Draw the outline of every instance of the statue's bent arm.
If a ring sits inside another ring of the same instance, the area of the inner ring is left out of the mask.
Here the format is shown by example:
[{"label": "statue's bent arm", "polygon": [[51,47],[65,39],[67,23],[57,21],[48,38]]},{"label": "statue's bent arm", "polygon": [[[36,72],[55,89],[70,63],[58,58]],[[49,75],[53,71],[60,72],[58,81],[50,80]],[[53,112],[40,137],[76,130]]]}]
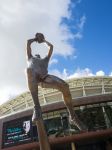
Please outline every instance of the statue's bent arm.
[{"label": "statue's bent arm", "polygon": [[48,46],[49,47],[48,58],[50,59],[51,56],[53,51],[53,45],[49,42],[45,40],[44,41]]},{"label": "statue's bent arm", "polygon": [[31,48],[31,44],[35,41],[35,37],[34,39],[31,39],[27,40],[27,47],[26,51],[27,55],[27,59],[30,59],[32,56]]}]

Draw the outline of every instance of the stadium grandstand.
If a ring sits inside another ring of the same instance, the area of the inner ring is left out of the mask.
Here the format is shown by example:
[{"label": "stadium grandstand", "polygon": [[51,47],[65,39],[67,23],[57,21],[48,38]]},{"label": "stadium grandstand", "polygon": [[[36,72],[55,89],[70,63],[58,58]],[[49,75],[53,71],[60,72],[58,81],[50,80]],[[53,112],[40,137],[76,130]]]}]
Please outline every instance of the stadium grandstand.
[{"label": "stadium grandstand", "polygon": [[[94,76],[90,77],[73,78],[66,81],[69,85],[72,96],[74,108],[76,112],[79,117],[88,127],[88,132],[81,132],[74,126],[69,124],[68,117],[68,113],[64,104],[63,100],[62,93],[57,90],[53,89],[44,89],[39,86],[39,98],[42,109],[44,122],[47,133],[51,146],[51,150],[112,150],[112,77],[106,76],[99,77]],[[26,92],[8,101],[0,106],[0,150],[35,150],[39,149],[38,135],[36,125],[32,123],[31,119],[33,111],[33,102],[31,97],[30,92]]]}]

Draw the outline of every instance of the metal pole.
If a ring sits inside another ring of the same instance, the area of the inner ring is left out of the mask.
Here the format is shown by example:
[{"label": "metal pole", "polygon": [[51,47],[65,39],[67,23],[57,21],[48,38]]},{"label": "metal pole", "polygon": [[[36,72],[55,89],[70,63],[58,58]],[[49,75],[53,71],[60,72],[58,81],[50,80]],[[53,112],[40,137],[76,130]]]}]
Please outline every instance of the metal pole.
[{"label": "metal pole", "polygon": [[48,140],[47,133],[46,133],[43,121],[43,119],[38,119],[40,120],[36,121],[37,130],[39,139],[40,146],[40,150],[50,150],[50,145]]},{"label": "metal pole", "polygon": [[72,150],[76,150],[76,148],[74,142],[71,143],[71,148]]}]

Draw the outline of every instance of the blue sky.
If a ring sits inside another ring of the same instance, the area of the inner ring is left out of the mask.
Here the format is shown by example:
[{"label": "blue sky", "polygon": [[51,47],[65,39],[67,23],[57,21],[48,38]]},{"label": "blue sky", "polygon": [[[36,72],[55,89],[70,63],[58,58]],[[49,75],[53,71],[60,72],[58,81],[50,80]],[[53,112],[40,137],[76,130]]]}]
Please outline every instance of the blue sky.
[{"label": "blue sky", "polygon": [[80,10],[84,11],[86,15],[87,20],[83,31],[83,37],[81,41],[76,44],[77,47],[80,51],[78,63],[79,65],[80,63],[81,67],[86,67],[86,66],[90,68],[95,72],[101,69],[107,74],[109,74],[112,69],[111,59],[112,53],[112,41],[111,43],[112,37],[112,18],[111,20],[112,14],[112,1],[110,0],[101,0],[103,1],[94,0],[86,1],[88,0],[83,0],[81,5]]},{"label": "blue sky", "polygon": [[73,39],[72,38],[71,43],[76,49],[75,54],[73,54],[77,57],[75,59],[59,57],[58,58],[62,65],[59,66],[62,71],[62,67],[68,68],[66,69],[69,70],[69,73],[73,72],[78,68],[82,69],[87,68],[91,69],[91,70],[94,74],[98,71],[101,70],[105,72],[105,75],[109,75],[111,73],[112,69],[111,59],[112,53],[112,41],[111,43],[112,37],[112,18],[111,20],[112,14],[112,1],[110,0],[104,0],[100,1],[96,0],[83,0],[78,4],[74,8],[72,5],[74,4],[74,0],[72,0],[72,2],[70,6],[70,9],[72,13],[72,18],[68,19],[64,18],[62,23],[66,23],[69,27],[69,29],[74,35],[77,31],[77,27],[76,29],[74,29],[74,25],[76,25],[78,21],[79,18],[84,15],[86,19],[85,20],[84,26],[81,32],[82,36],[83,37],[79,40],[80,39],[75,40]]},{"label": "blue sky", "polygon": [[[112,11],[112,0],[46,0],[15,0],[5,0],[0,2],[0,54],[0,67],[1,71],[0,78],[0,104],[13,97],[23,92],[28,91],[25,73],[25,69],[27,66],[25,52],[27,39],[34,37],[35,33],[42,32],[45,36],[46,40],[50,41],[54,46],[54,52],[49,65],[49,73],[56,75],[64,79],[73,78],[85,77],[92,76],[112,76],[112,67],[111,63],[112,49]],[[44,44],[40,44],[34,43],[32,46],[32,50],[33,54],[40,53],[44,57],[48,51],[48,48]]]}]

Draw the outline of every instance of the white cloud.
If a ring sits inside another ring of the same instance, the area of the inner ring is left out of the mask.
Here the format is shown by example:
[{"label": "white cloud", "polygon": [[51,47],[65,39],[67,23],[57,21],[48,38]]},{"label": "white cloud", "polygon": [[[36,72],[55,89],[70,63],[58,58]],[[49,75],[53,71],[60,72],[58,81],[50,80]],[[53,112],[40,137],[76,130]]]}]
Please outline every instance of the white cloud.
[{"label": "white cloud", "polygon": [[81,3],[82,0],[77,0],[77,3]]},{"label": "white cloud", "polygon": [[72,78],[77,77],[75,78],[82,77],[94,76],[94,75],[90,69],[88,68],[82,69],[78,68],[74,73],[68,76],[68,78]]},{"label": "white cloud", "polygon": [[55,70],[51,70],[50,73],[51,74],[63,79],[67,79],[68,76],[66,68],[65,70],[64,68],[63,72],[61,72],[57,69],[53,69]]},{"label": "white cloud", "polygon": [[82,37],[82,33],[81,32],[77,32],[74,36],[74,39],[81,39]]},{"label": "white cloud", "polygon": [[78,23],[76,25],[77,31],[74,35],[74,39],[76,39],[80,40],[83,36],[82,32],[83,34],[83,30],[86,20],[86,16],[84,15],[80,17]]},{"label": "white cloud", "polygon": [[[98,71],[94,74],[91,69],[88,68],[82,69],[79,68],[75,70],[73,74],[70,74],[68,70],[66,69],[64,69],[61,73],[60,71],[56,69],[57,70],[52,70],[51,73],[58,76],[63,79],[67,79],[76,78],[84,77],[99,76],[104,76],[105,74],[105,72],[101,70]],[[109,75],[112,76],[112,73]]]},{"label": "white cloud", "polygon": [[89,68],[82,69],[79,68],[72,74],[71,75],[67,69],[64,69],[62,72],[57,69],[51,70],[50,73],[51,74],[55,75],[63,79],[67,79],[74,78],[82,77],[95,76]]},{"label": "white cloud", "polygon": [[[3,93],[6,95],[21,93],[20,92],[22,88],[22,91],[27,89],[26,79],[25,75],[24,70],[26,67],[25,44],[27,39],[34,37],[34,36],[36,32],[40,32],[44,33],[47,40],[53,43],[54,47],[54,54],[58,54],[64,56],[72,56],[75,50],[67,41],[69,40],[67,39],[73,39],[74,37],[73,33],[70,32],[69,27],[65,24],[60,24],[62,20],[63,17],[70,19],[71,19],[71,9],[69,9],[69,6],[71,2],[71,0],[31,0],[4,0],[0,2],[0,55],[0,67],[1,71],[0,76],[0,95],[3,95]],[[37,53],[37,49],[41,55],[44,56],[46,55],[47,51],[46,47],[42,44],[33,44],[32,47],[36,50],[33,50],[33,54]],[[76,39],[80,39],[82,35],[81,36],[79,32],[75,35]],[[51,64],[54,63],[58,63],[58,61],[56,60],[51,60]],[[63,76],[66,76],[66,72],[67,71],[63,72]],[[0,101],[4,101],[4,100],[3,96]],[[6,89],[2,90],[4,86],[5,88]],[[81,0],[76,1],[79,3],[80,1]],[[83,24],[81,21],[80,22],[80,24]],[[9,86],[10,88],[12,90],[9,90]],[[16,90],[18,92],[15,92],[15,88]],[[7,100],[9,96],[6,97]],[[83,22],[83,18],[82,21]]]},{"label": "white cloud", "polygon": [[[0,55],[0,67],[1,71],[0,78],[0,95],[13,95],[15,93],[14,91],[16,88],[19,94],[20,90],[18,89],[22,89],[26,90],[27,86],[26,85],[26,78],[24,73],[24,69],[26,68],[25,44],[27,39],[30,38],[34,37],[34,36],[36,32],[40,32],[44,33],[47,40],[51,41],[54,45],[54,54],[58,54],[66,56],[68,55],[72,55],[72,54],[74,50],[72,46],[66,42],[68,39],[72,37],[72,33],[70,31],[69,33],[69,28],[68,26],[64,24],[60,24],[62,17],[65,17],[69,19],[71,17],[71,13],[69,9],[68,9],[70,2],[70,0],[46,0],[48,1],[42,0],[31,0],[33,1],[27,0],[5,0],[0,2]],[[44,45],[39,45],[34,44],[34,47],[39,50],[42,56],[46,55],[47,50]],[[33,52],[34,54],[38,51],[34,50]],[[4,92],[2,91],[3,87],[5,87]],[[56,63],[56,59],[55,61],[53,60],[52,62]],[[2,97],[0,101],[4,101]],[[42,46],[43,50],[39,49]],[[12,90],[9,90],[9,86],[10,88]],[[7,96],[6,100],[9,97]]]},{"label": "white cloud", "polygon": [[104,71],[100,70],[101,71],[96,72],[96,76],[104,76],[105,75]]},{"label": "white cloud", "polygon": [[51,59],[49,63],[51,65],[59,63],[58,62],[58,60],[54,58],[52,59]]},{"label": "white cloud", "polygon": [[[15,0],[17,1],[11,0],[4,0],[4,2],[0,3],[1,11],[0,9],[1,27],[1,33],[2,40],[3,38],[5,42],[8,41],[8,45],[10,42],[11,48],[14,42],[17,48],[18,46],[17,51],[19,48],[24,49],[23,45],[25,42],[27,38],[33,37],[36,32],[43,32],[47,38],[48,39],[55,44],[56,46],[58,42],[58,49],[56,48],[54,52],[55,53],[63,55],[71,55],[73,51],[73,50],[72,46],[66,43],[65,40],[66,40],[70,37],[72,37],[72,33],[70,33],[68,28],[69,27],[64,24],[60,25],[60,24],[62,17],[65,17],[70,18],[70,11],[68,11],[69,3],[70,5],[70,0],[65,0],[67,1],[61,0],[57,0],[51,1],[53,0],[48,0],[47,2],[44,0],[32,0],[34,1],[26,0]],[[6,45],[5,48],[7,48]]]},{"label": "white cloud", "polygon": [[86,16],[84,14],[80,19],[78,25],[77,25],[79,29],[81,29],[82,30],[86,21]]},{"label": "white cloud", "polygon": [[111,76],[112,76],[112,72],[108,75]]},{"label": "white cloud", "polygon": [[7,87],[9,86],[5,87],[7,86],[3,87],[2,88],[0,91],[0,105],[6,101],[11,99],[18,95],[18,93],[22,93],[24,90],[25,89],[16,88],[16,86],[14,87]]}]

